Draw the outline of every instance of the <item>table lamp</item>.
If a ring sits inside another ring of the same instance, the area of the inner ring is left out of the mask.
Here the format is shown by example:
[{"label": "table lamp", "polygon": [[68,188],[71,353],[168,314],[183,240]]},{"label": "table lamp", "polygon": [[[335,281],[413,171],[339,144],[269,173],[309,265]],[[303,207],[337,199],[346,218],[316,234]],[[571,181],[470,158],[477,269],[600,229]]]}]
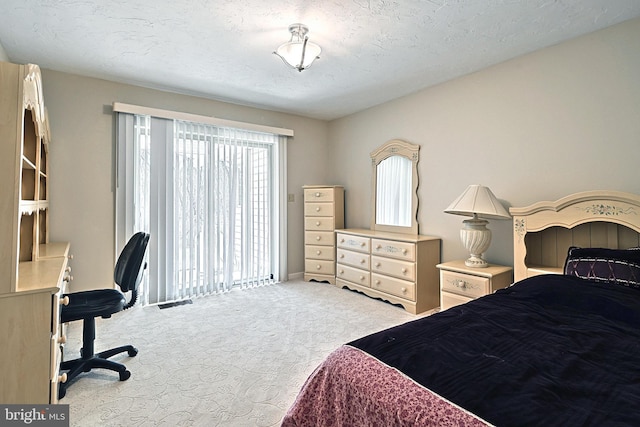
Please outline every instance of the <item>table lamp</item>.
[{"label": "table lamp", "polygon": [[460,237],[463,244],[470,254],[470,257],[465,261],[465,265],[471,267],[487,267],[488,263],[482,258],[483,253],[488,249],[491,241],[491,231],[485,227],[488,223],[487,219],[511,219],[510,214],[498,200],[488,187],[480,185],[471,185],[443,212],[447,213],[473,217],[462,222],[464,226],[460,231]]}]

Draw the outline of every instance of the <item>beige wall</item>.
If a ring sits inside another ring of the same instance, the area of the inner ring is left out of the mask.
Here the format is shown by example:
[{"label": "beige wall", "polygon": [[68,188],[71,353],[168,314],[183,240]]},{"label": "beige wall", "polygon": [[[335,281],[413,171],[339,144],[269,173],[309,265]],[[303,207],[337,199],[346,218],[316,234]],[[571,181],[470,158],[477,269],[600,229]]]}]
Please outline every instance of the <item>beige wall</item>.
[{"label": "beige wall", "polygon": [[[597,189],[608,189],[640,193],[639,165],[640,157],[640,20],[635,20],[527,55],[330,123],[329,137],[334,171],[332,183],[346,186],[347,227],[368,227],[370,222],[370,167],[369,152],[389,139],[398,138],[421,145],[419,168],[420,233],[440,236],[443,240],[442,261],[462,258],[467,254],[459,241],[458,234],[463,217],[444,214],[443,210],[470,184],[482,184],[490,187],[506,206],[524,206],[540,200],[553,200],[574,192]],[[487,254],[488,261],[512,265],[512,246],[511,221],[491,221],[489,226],[493,231],[493,243]]]},{"label": "beige wall", "polygon": [[2,61],[9,62],[9,58],[1,43],[0,44],[0,61]]},{"label": "beige wall", "polygon": [[290,273],[302,272],[303,266],[302,184],[325,182],[327,158],[327,122],[290,115],[110,82],[47,70],[43,70],[44,97],[49,113],[53,143],[50,150],[50,194],[51,202],[50,240],[69,240],[74,254],[72,290],[111,286],[115,261],[114,236],[114,140],[115,121],[111,106],[114,101],[292,129],[296,134],[288,143],[288,189],[295,197],[295,201],[288,204],[288,229],[289,237],[288,260]]}]

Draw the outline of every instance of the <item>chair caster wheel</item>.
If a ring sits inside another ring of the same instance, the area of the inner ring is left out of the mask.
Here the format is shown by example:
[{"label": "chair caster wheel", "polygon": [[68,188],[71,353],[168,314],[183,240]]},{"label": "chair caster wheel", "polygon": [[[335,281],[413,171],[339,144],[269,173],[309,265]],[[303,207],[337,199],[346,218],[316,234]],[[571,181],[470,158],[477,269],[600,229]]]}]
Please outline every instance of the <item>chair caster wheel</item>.
[{"label": "chair caster wheel", "polygon": [[119,373],[119,377],[120,381],[124,381],[130,378],[131,374],[131,372],[127,370],[124,371]]},{"label": "chair caster wheel", "polygon": [[138,353],[138,349],[134,347],[132,350],[128,351],[129,358],[130,357],[135,357]]}]

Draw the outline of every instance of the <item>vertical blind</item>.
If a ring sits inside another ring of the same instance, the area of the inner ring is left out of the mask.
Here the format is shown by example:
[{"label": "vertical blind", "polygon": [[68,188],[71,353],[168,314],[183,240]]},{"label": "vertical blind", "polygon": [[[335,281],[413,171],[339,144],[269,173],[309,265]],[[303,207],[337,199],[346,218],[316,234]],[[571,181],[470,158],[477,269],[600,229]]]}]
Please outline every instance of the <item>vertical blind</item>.
[{"label": "vertical blind", "polygon": [[[282,271],[282,209],[283,157],[281,151],[286,138],[275,134],[176,120],[169,120],[139,115],[120,114],[119,125],[125,129],[118,132],[129,143],[119,144],[119,152],[125,160],[118,168],[118,177],[125,180],[117,185],[131,192],[132,209],[119,207],[117,211],[124,228],[148,231],[152,236],[149,249],[149,275],[143,291],[143,302],[151,304],[228,291],[233,287],[251,287],[277,282]],[[125,202],[128,197],[121,195],[116,198]]]}]

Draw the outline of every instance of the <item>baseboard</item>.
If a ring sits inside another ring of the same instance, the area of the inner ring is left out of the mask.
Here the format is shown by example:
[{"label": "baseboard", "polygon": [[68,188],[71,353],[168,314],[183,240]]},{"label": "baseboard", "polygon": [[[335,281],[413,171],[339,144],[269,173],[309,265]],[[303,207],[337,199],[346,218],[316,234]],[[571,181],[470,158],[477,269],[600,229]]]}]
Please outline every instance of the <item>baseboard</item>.
[{"label": "baseboard", "polygon": [[289,274],[287,280],[303,280],[304,278],[304,272],[297,272],[299,273],[295,273]]}]

